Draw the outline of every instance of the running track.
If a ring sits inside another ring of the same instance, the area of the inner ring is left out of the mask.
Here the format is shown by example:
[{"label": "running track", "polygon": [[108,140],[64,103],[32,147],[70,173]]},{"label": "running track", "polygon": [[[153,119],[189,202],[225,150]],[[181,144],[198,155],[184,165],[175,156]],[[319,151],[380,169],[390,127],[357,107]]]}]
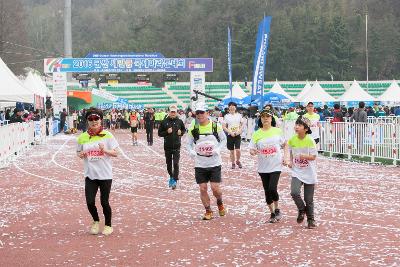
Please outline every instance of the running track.
[{"label": "running track", "polygon": [[[0,266],[218,266],[396,266],[400,265],[400,189],[399,168],[346,162],[322,158],[318,158],[319,183],[316,188],[315,206],[317,229],[309,230],[295,222],[297,212],[289,192],[290,178],[286,169],[282,174],[279,187],[283,220],[275,225],[267,223],[268,215],[260,179],[256,172],[256,160],[243,148],[243,170],[229,170],[228,152],[224,150],[223,181],[224,202],[228,210],[227,216],[209,221],[200,220],[203,210],[194,179],[193,163],[183,148],[181,155],[181,180],[176,191],[168,189],[161,139],[155,137],[154,147],[146,147],[143,133],[139,133],[140,143],[138,147],[132,147],[128,131],[118,130],[115,134],[121,147],[119,158],[114,161],[114,179],[110,200],[113,211],[113,221],[114,233],[110,236],[92,236],[87,233],[91,219],[85,205],[82,174],[83,164],[75,155],[75,136],[60,135],[52,138],[44,145],[36,146],[5,169],[0,169]],[[102,220],[101,206],[96,200]],[[216,209],[215,198],[212,206]]]}]

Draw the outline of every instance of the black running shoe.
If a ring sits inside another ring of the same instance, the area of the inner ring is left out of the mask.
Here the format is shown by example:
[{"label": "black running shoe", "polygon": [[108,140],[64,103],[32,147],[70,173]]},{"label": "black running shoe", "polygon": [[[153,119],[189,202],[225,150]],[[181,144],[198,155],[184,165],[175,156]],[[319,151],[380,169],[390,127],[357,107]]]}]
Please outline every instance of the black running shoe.
[{"label": "black running shoe", "polygon": [[297,223],[301,224],[304,220],[305,212],[305,211],[300,211],[298,212]]},{"label": "black running shoe", "polygon": [[276,216],[275,213],[271,213],[271,215],[269,221],[270,223],[274,223],[277,222]]},{"label": "black running shoe", "polygon": [[275,216],[277,221],[281,221],[280,220],[282,217],[282,213],[281,215],[280,209],[275,209]]},{"label": "black running shoe", "polygon": [[316,228],[316,225],[314,219],[308,219],[307,221],[307,225],[308,229],[312,229]]}]

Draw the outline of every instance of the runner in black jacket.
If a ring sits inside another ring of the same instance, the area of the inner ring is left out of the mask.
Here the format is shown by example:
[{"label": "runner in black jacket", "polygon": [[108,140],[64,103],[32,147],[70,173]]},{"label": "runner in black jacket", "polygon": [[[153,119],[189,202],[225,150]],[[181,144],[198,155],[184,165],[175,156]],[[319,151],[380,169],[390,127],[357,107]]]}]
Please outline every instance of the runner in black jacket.
[{"label": "runner in black jacket", "polygon": [[169,187],[175,189],[177,184],[179,173],[179,163],[180,155],[181,139],[182,135],[186,132],[185,126],[182,120],[177,117],[177,106],[172,104],[169,108],[169,113],[167,117],[162,121],[158,130],[158,134],[160,137],[164,137],[164,148],[168,173],[170,177],[169,182]]}]

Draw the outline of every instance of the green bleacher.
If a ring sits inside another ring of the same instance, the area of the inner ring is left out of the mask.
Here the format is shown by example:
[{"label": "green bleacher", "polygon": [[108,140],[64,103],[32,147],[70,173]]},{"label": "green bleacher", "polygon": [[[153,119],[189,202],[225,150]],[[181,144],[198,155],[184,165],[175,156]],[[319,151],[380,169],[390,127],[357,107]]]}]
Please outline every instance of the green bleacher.
[{"label": "green bleacher", "polygon": [[360,83],[360,86],[365,90],[372,96],[377,97],[383,94],[390,85],[390,83],[386,83],[377,82],[373,83]]}]

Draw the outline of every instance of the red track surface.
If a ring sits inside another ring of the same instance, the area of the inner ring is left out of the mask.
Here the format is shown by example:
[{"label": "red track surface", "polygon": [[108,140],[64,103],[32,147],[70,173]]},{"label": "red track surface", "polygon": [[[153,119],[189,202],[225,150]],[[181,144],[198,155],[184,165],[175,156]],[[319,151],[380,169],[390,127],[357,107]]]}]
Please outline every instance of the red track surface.
[{"label": "red track surface", "polygon": [[[75,136],[57,136],[49,140],[46,145],[37,146],[15,161],[9,168],[0,170],[0,266],[188,266],[307,266],[311,265],[400,266],[400,189],[399,168],[345,162],[318,158],[319,182],[316,188],[315,203],[317,229],[309,230],[295,222],[297,212],[289,192],[290,180],[287,170],[282,174],[279,186],[283,216],[281,223],[267,224],[268,215],[260,179],[256,173],[255,160],[244,148],[243,155],[244,170],[230,170],[227,151],[224,152],[223,185],[224,201],[228,209],[227,217],[217,217],[211,221],[200,220],[203,211],[194,177],[193,163],[183,148],[181,159],[181,179],[177,189],[173,191],[168,188],[161,139],[155,138],[154,147],[146,147],[141,133],[139,147],[132,146],[128,132],[120,130],[115,134],[123,151],[114,163],[114,179],[110,200],[113,211],[113,221],[114,233],[109,237],[88,235],[91,218],[85,204],[83,187],[82,162],[75,156]],[[97,199],[98,208],[102,219],[101,207]],[[213,198],[214,211],[216,205]]]}]

